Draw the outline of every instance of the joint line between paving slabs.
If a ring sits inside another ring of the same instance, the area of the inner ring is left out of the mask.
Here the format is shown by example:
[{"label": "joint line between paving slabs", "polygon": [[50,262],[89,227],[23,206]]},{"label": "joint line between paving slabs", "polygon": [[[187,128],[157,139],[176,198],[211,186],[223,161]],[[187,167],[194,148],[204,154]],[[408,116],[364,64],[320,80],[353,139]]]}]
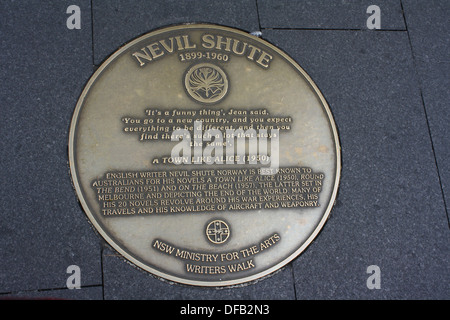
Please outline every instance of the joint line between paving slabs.
[{"label": "joint line between paving slabs", "polygon": [[261,27],[260,14],[258,4],[258,0],[255,0],[255,1],[257,16],[259,31],[263,30],[262,29]]},{"label": "joint line between paving slabs", "polygon": [[95,68],[95,60],[94,35],[94,15],[93,0],[90,1],[91,7],[91,41],[92,59],[92,63]]},{"label": "joint line between paving slabs", "polygon": [[263,30],[267,30],[294,31],[354,31],[375,32],[407,32],[407,30],[403,29],[386,29],[372,30],[361,28],[324,28],[302,27],[264,27],[260,29]]}]

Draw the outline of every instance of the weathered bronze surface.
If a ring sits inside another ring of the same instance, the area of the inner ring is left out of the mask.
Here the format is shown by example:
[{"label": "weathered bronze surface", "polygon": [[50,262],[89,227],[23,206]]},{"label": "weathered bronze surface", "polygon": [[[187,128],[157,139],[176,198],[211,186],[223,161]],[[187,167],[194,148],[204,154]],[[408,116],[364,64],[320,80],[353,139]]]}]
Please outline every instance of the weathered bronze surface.
[{"label": "weathered bronze surface", "polygon": [[69,159],[74,186],[83,208],[95,228],[108,243],[124,257],[139,267],[159,277],[185,284],[204,286],[225,286],[256,280],[284,266],[300,254],[318,234],[329,215],[337,193],[340,171],[340,150],[337,132],[329,107],[319,90],[302,68],[286,54],[272,44],[239,30],[214,25],[188,24],[161,29],[142,36],[118,49],[94,74],[81,94],[72,119],[69,142]]}]

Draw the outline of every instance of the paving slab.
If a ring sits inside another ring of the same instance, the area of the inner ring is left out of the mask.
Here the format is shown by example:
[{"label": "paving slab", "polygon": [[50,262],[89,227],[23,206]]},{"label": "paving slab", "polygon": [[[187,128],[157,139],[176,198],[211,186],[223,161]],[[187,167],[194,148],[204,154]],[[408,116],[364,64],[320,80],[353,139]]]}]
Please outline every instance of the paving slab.
[{"label": "paving slab", "polygon": [[100,250],[99,241],[92,231],[77,202],[69,174],[67,149],[69,122],[79,95],[92,70],[90,13],[90,1],[77,1],[83,13],[82,30],[69,30],[65,24],[69,15],[65,12],[71,3],[64,1],[29,1],[25,4],[15,1],[1,1],[0,8],[2,15],[0,26],[0,76],[2,85],[0,89],[1,127],[0,155],[2,170],[0,182],[0,294],[26,290],[64,288],[66,284],[68,265],[78,265],[81,269],[82,285],[101,284]]},{"label": "paving slab", "polygon": [[450,162],[450,142],[448,129],[450,121],[450,111],[448,106],[450,99],[450,61],[449,57],[450,39],[449,25],[450,1],[403,1],[403,5],[416,68],[419,76],[420,85],[428,120],[435,153],[448,214],[450,207]]},{"label": "paving slab", "polygon": [[371,0],[354,0],[350,1],[346,0],[337,1],[319,0],[312,1],[306,0],[281,0],[277,1],[269,0],[257,0],[259,10],[261,28],[294,28],[317,29],[357,29],[368,30],[367,25],[368,18],[372,16],[372,10],[367,13],[368,6],[377,5],[380,10],[380,30],[405,30],[401,4],[400,0],[381,0],[375,2]]},{"label": "paving slab", "polygon": [[[331,31],[290,31],[264,30],[263,37],[284,49],[303,66],[320,88],[328,102],[335,117],[341,140],[342,154],[342,172],[340,188],[335,208],[321,233],[308,250],[293,263],[298,299],[449,299],[448,281],[450,274],[449,258],[450,236],[429,134],[407,33],[401,32]],[[381,289],[371,289],[367,288],[367,268],[372,265],[379,266],[381,274]]]},{"label": "paving slab", "polygon": [[129,2],[117,0],[94,0],[93,5],[94,29],[94,60],[97,65],[124,44],[140,35],[168,25],[184,23],[212,23],[236,27],[250,32],[259,30],[258,18],[255,1],[251,0],[237,1],[212,1],[188,0],[184,1],[170,0],[156,1],[134,0],[131,6]]}]

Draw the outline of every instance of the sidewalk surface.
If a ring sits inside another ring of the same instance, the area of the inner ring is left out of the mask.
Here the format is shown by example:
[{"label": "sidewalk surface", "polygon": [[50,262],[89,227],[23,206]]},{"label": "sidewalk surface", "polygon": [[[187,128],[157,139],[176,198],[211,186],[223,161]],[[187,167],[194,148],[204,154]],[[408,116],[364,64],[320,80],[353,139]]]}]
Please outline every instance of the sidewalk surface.
[{"label": "sidewalk surface", "polygon": [[[450,0],[316,0],[172,1],[119,0],[23,1],[1,0],[0,5],[0,110],[1,128],[0,151],[2,177],[0,181],[0,298],[13,297],[90,299],[450,299],[450,235],[448,215],[450,203],[450,58]],[[273,276],[253,284],[220,290],[176,285],[159,280],[125,262],[94,232],[78,202],[70,180],[67,151],[69,125],[79,94],[89,78],[105,58],[126,42],[154,29],[168,25],[188,22],[206,22],[238,28],[249,32],[260,31],[263,37],[291,55],[315,81],[330,105],[340,134],[343,167],[338,197],[330,218],[319,235],[304,253]],[[82,288],[71,290],[66,287],[67,268],[72,265],[80,266]],[[366,23],[371,14],[365,11],[373,3],[381,9],[381,30],[369,30]],[[68,30],[66,22],[70,15],[66,11],[70,5],[78,5],[81,11],[81,29]],[[367,268],[372,265],[380,267],[381,289],[369,289]]]}]

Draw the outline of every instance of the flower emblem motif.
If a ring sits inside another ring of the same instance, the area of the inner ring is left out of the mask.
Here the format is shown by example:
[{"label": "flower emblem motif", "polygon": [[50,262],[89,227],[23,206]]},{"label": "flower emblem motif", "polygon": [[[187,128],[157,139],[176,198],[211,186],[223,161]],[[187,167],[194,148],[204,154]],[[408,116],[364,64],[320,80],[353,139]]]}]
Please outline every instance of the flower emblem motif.
[{"label": "flower emblem motif", "polygon": [[195,65],[189,69],[185,76],[185,81],[184,81],[187,93],[195,100],[202,103],[216,103],[224,98],[228,91],[228,81],[225,72],[218,66],[208,63],[202,63]]}]

